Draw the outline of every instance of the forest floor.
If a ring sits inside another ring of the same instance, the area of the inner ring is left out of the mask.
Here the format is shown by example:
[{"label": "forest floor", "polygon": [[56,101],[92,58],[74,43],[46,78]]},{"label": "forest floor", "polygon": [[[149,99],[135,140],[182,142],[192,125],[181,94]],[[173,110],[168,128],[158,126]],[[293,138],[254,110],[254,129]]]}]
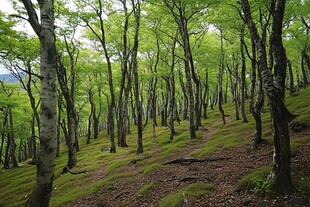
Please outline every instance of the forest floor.
[{"label": "forest floor", "polygon": [[[310,207],[310,92],[310,88],[287,97],[286,103],[290,111],[299,116],[294,119],[293,123],[307,123],[305,128],[298,126],[294,130],[290,130],[291,148],[291,164],[292,180],[296,188],[296,194],[277,196],[270,194],[270,184],[267,180],[267,176],[271,172],[273,152],[273,143],[270,116],[267,105],[262,115],[264,140],[257,150],[251,150],[251,142],[254,135],[255,123],[251,114],[247,112],[248,123],[243,123],[235,118],[235,107],[231,102],[223,105],[225,111],[227,124],[223,125],[221,121],[221,116],[219,110],[208,110],[208,119],[202,119],[202,126],[197,133],[197,139],[188,139],[188,121],[183,121],[175,124],[176,133],[172,142],[168,142],[169,132],[168,126],[157,126],[155,132],[157,137],[153,138],[152,123],[149,123],[143,132],[144,153],[136,155],[137,130],[134,125],[130,125],[132,131],[127,137],[128,148],[117,147],[117,153],[111,153],[107,150],[110,143],[106,131],[101,131],[98,139],[92,139],[90,144],[86,144],[86,137],[80,137],[80,150],[77,154],[77,164],[71,171],[82,173],[74,174],[67,173],[62,174],[63,168],[67,163],[67,147],[63,144],[60,150],[60,155],[56,160],[52,197],[50,203],[50,207],[176,207],[183,206],[185,197],[191,207],[199,206],[221,207],[249,206],[262,207],[290,207],[299,206]],[[16,168],[6,169],[0,169],[0,207],[17,207],[24,206],[28,199],[36,180],[36,165],[29,165],[27,161]],[[198,162],[166,163],[177,158],[196,158]]]},{"label": "forest floor", "polygon": [[[85,206],[108,207],[116,206],[143,207],[160,206],[160,202],[163,198],[176,192],[181,192],[184,187],[194,183],[210,183],[213,187],[209,192],[197,197],[187,197],[188,192],[184,191],[190,206],[249,206],[268,207],[275,206],[279,207],[300,206],[310,206],[309,201],[303,197],[299,192],[292,195],[276,196],[266,196],[255,193],[257,189],[252,186],[248,186],[240,188],[240,180],[247,175],[256,169],[267,167],[268,171],[271,169],[273,144],[266,141],[261,144],[257,150],[250,150],[249,145],[240,145],[232,148],[224,149],[220,149],[215,152],[208,155],[208,157],[222,157],[229,158],[224,160],[189,163],[176,163],[167,165],[149,174],[142,174],[139,163],[133,164],[126,168],[125,171],[132,174],[132,176],[119,177],[113,184],[108,187],[103,187],[95,193],[79,199],[72,203],[68,203],[65,207],[81,207]],[[301,170],[309,176],[310,174],[310,142],[306,142],[294,149],[292,155],[293,178]],[[169,160],[182,157],[190,157],[192,152],[204,146],[212,136],[213,128],[205,129],[199,141],[190,144],[172,155]],[[310,135],[310,128],[297,133],[291,133],[291,140],[297,139],[301,136]],[[99,169],[93,176],[94,181],[102,179],[104,169]],[[183,201],[177,205],[170,206],[183,206]]]}]

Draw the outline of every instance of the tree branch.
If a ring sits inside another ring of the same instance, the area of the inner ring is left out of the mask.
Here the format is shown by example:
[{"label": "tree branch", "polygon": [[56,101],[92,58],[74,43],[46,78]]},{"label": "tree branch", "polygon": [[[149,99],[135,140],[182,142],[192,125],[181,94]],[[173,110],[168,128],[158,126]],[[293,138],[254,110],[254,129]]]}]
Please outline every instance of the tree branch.
[{"label": "tree branch", "polygon": [[28,20],[27,20],[31,25],[33,29],[39,38],[41,35],[41,31],[42,29],[40,24],[39,21],[38,17],[31,0],[22,0],[23,3],[27,11],[28,15]]}]

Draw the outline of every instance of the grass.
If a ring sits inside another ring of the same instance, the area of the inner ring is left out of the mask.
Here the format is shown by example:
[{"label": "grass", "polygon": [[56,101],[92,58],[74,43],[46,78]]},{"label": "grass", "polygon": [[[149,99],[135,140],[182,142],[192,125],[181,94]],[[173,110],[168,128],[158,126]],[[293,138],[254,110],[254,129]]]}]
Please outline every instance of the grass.
[{"label": "grass", "polygon": [[162,199],[161,199],[160,203],[160,207],[173,207],[182,206],[183,202],[183,193],[190,204],[190,202],[191,198],[195,198],[203,196],[210,192],[214,187],[212,184],[206,183],[194,183],[196,184],[191,184],[183,188],[182,188],[176,192],[173,192],[168,195]]},{"label": "grass", "polygon": [[[135,126],[131,126],[131,134],[127,136],[128,148],[117,148],[117,153],[111,154],[106,151],[101,151],[101,147],[108,147],[110,144],[105,131],[99,133],[99,138],[86,145],[86,137],[80,137],[80,150],[77,155],[78,162],[73,171],[79,171],[86,170],[87,173],[76,175],[66,174],[62,175],[61,172],[67,161],[67,151],[65,145],[61,146],[60,156],[56,160],[53,190],[50,206],[61,206],[72,201],[95,192],[102,188],[108,188],[119,179],[128,179],[140,173],[146,175],[157,172],[165,168],[161,163],[173,157],[177,153],[181,154],[184,147],[189,147],[198,144],[202,147],[190,153],[190,156],[197,157],[203,157],[215,152],[226,150],[241,145],[248,147],[251,143],[254,133],[255,123],[252,117],[247,110],[248,124],[243,123],[239,120],[235,120],[235,110],[232,103],[223,105],[228,123],[224,126],[221,121],[221,116],[217,109],[212,110],[208,110],[208,119],[202,121],[202,125],[207,128],[209,137],[205,143],[202,142],[202,137],[205,131],[197,131],[197,139],[191,141],[189,138],[188,121],[183,121],[179,124],[175,123],[176,134],[172,142],[168,142],[169,134],[169,128],[160,126],[156,127],[156,136],[154,139],[151,124],[151,120],[143,133],[144,149],[145,153],[138,155],[136,153],[136,135],[137,131]],[[34,185],[36,176],[36,166],[24,164],[19,168],[0,171],[0,206],[12,207],[24,205]],[[293,113],[299,115],[295,120],[302,122],[310,122],[310,89],[297,92],[295,96],[287,96],[286,103],[289,110]],[[176,206],[183,198],[183,192],[190,201],[190,199],[208,192],[212,189],[212,185],[205,183],[197,183],[185,187],[176,192],[170,194],[161,200],[161,206]],[[257,184],[270,172],[270,168],[263,168],[253,172],[241,180],[239,184],[242,188],[249,185]],[[270,118],[268,107],[265,107],[265,113],[262,114],[263,126],[263,137],[272,145],[272,131],[270,125]],[[310,177],[305,175],[299,175],[300,179],[296,180],[298,188],[305,195],[309,195]],[[136,192],[136,196],[142,195],[146,196],[161,183],[155,182],[151,182]],[[297,149],[302,144],[310,142],[310,137],[306,135],[302,135],[290,142],[293,150]],[[133,165],[130,161],[148,156],[152,157],[140,161]],[[102,172],[97,180],[93,178],[94,174],[99,172],[99,168]],[[128,205],[128,202],[124,201],[123,206]]]}]

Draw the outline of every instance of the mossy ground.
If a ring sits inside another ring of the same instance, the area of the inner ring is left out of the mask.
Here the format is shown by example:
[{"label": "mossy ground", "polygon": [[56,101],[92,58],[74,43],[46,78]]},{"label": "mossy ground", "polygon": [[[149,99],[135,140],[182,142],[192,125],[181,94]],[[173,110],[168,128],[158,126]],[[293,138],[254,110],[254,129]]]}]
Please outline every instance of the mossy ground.
[{"label": "mossy ground", "polygon": [[[67,160],[66,146],[62,146],[61,151],[61,156],[56,159],[56,163],[53,190],[50,206],[60,206],[96,192],[103,187],[108,187],[113,185],[120,178],[125,179],[140,175],[146,176],[165,168],[161,163],[176,154],[181,154],[184,149],[193,146],[199,146],[199,148],[192,151],[190,155],[196,157],[203,157],[215,152],[217,153],[224,152],[234,147],[241,146],[249,147],[253,137],[255,124],[251,115],[247,112],[248,123],[241,123],[241,121],[235,119],[235,113],[233,104],[225,104],[224,109],[227,116],[228,124],[222,125],[220,113],[216,109],[208,111],[208,119],[204,120],[202,124],[207,130],[203,129],[197,132],[198,138],[195,140],[189,140],[188,121],[183,121],[179,124],[175,122],[176,132],[177,132],[171,144],[168,140],[170,130],[166,127],[156,127],[156,138],[153,137],[151,121],[143,132],[144,142],[144,154],[136,155],[136,126],[131,126],[131,134],[127,136],[129,148],[117,148],[117,153],[111,154],[107,151],[101,151],[101,147],[109,147],[109,140],[105,132],[101,132],[97,140],[92,140],[90,145],[86,145],[86,137],[80,137],[80,150],[77,155],[78,161],[76,166],[72,171],[79,171],[86,170],[87,172],[79,175],[65,174],[61,174],[63,168],[66,164]],[[25,163],[21,163],[22,165],[16,169],[0,170],[0,206],[11,207],[23,206],[25,203],[35,183],[36,167]],[[286,103],[290,111],[298,115],[295,121],[306,122],[310,122],[310,89],[298,91],[296,96],[287,97]],[[176,206],[183,197],[183,192],[188,197],[196,197],[211,191],[213,187],[207,183],[196,183],[185,187],[171,193],[160,202],[160,206]],[[265,112],[262,116],[264,129],[263,138],[272,144],[270,122],[270,117],[267,106]],[[302,174],[302,178],[295,181],[304,195],[309,195],[310,177],[306,174]],[[148,184],[143,186],[136,191],[136,196],[142,195],[146,195],[161,183],[153,181]],[[292,149],[297,149],[300,145],[310,142],[309,136],[305,135],[301,135],[297,138],[292,140]],[[254,172],[240,181],[242,186],[251,181],[251,178],[261,176],[268,172],[271,168],[264,168],[263,174]],[[137,162],[134,168],[130,161],[136,159],[147,157],[151,156],[150,158]],[[207,134],[206,142],[201,138]],[[128,202],[124,201],[122,206],[126,206]]]}]

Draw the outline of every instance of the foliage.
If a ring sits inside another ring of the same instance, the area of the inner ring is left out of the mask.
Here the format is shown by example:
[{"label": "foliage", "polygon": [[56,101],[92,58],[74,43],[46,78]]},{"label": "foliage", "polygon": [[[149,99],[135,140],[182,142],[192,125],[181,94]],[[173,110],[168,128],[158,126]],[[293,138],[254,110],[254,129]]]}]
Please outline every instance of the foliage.
[{"label": "foliage", "polygon": [[245,176],[239,181],[237,186],[237,190],[249,190],[254,189],[259,192],[263,191],[267,191],[270,192],[270,184],[266,179],[269,174],[271,170],[271,168],[269,167],[264,167],[255,170],[249,174]]}]

